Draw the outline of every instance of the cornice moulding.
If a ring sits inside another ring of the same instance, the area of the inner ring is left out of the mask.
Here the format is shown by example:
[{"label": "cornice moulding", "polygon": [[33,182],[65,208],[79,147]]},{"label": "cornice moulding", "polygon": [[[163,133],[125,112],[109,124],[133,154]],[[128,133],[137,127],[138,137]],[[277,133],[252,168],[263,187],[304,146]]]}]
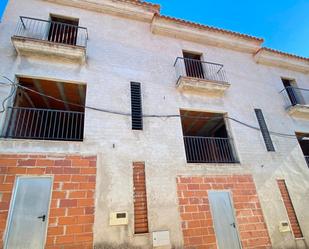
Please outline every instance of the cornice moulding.
[{"label": "cornice moulding", "polygon": [[219,31],[203,29],[191,26],[186,24],[187,23],[174,22],[165,18],[155,15],[151,25],[151,29],[152,33],[190,41],[210,45],[220,47],[251,53],[255,53],[260,47],[262,41],[255,39],[246,39],[237,35],[227,32],[226,33]]},{"label": "cornice moulding", "polygon": [[100,0],[99,0],[44,0],[46,1],[59,4],[88,10],[98,12],[131,19],[147,22],[151,22],[153,15],[159,11],[159,7],[155,5],[145,4],[139,3],[132,3],[129,1]]},{"label": "cornice moulding", "polygon": [[257,63],[266,65],[271,66],[279,67],[287,69],[304,73],[309,73],[309,59],[283,53],[279,51],[276,51],[264,48],[261,48],[254,56],[254,58]]}]

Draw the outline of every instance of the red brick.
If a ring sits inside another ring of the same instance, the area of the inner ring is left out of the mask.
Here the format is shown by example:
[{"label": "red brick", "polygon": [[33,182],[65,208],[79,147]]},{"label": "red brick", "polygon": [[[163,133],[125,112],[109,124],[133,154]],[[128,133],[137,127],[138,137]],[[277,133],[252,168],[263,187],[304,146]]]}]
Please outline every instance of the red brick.
[{"label": "red brick", "polygon": [[81,168],[80,170],[80,174],[96,174],[96,168]]},{"label": "red brick", "polygon": [[34,174],[41,175],[45,173],[45,168],[39,168],[35,167],[37,168],[27,168],[27,174]]},{"label": "red brick", "polygon": [[48,230],[48,235],[63,235],[64,233],[64,227],[62,226],[59,226],[55,227],[49,227]]},{"label": "red brick", "polygon": [[71,182],[88,182],[88,176],[82,175],[72,175]]},{"label": "red brick", "polygon": [[92,215],[83,215],[85,216],[80,216],[76,217],[78,218],[78,223],[81,224],[92,224],[94,221],[94,216]]},{"label": "red brick", "polygon": [[27,169],[25,168],[27,167],[9,167],[7,171],[8,174],[25,174]]},{"label": "red brick", "polygon": [[61,225],[68,225],[77,224],[77,221],[80,216],[66,216],[64,217],[59,217],[58,220],[58,224]]},{"label": "red brick", "polygon": [[54,165],[55,166],[71,166],[71,160],[55,160]]},{"label": "red brick", "polygon": [[77,200],[75,199],[63,199],[65,200],[60,200],[60,207],[76,207],[77,205]]},{"label": "red brick", "polygon": [[17,166],[35,166],[36,162],[36,160],[34,159],[19,159],[17,162]]},{"label": "red brick", "polygon": [[83,233],[84,229],[84,226],[82,225],[73,225],[71,226],[67,226],[66,229],[66,234],[74,234]]},{"label": "red brick", "polygon": [[77,202],[77,206],[80,207],[86,207],[93,206],[94,204],[94,199],[92,198],[88,199],[78,199]]}]

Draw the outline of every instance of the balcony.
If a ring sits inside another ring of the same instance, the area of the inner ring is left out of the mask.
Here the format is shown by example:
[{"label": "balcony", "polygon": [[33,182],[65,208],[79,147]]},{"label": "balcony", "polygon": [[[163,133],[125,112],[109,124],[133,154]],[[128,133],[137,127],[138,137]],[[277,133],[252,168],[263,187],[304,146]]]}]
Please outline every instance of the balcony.
[{"label": "balcony", "polygon": [[88,35],[86,28],[75,25],[60,22],[44,20],[40,19],[21,16],[19,19],[15,33],[12,37],[12,42],[18,54],[23,55],[34,55],[38,54],[53,57],[81,62],[85,61],[86,57],[86,51]]},{"label": "balcony", "polygon": [[175,62],[174,65],[176,72],[177,77],[177,81],[176,85],[179,89],[193,91],[202,93],[206,93],[210,95],[217,96],[222,96],[227,89],[229,88],[230,84],[229,84],[224,70],[223,65],[215,63],[202,61],[201,60],[186,58],[178,57]]},{"label": "balcony", "polygon": [[237,163],[238,161],[235,156],[233,151],[231,138],[206,137],[190,136],[184,136],[184,142],[186,154],[187,162],[190,163]]},{"label": "balcony", "polygon": [[295,87],[287,86],[280,92],[283,96],[285,101],[285,107],[288,113],[293,117],[300,118],[309,119],[309,89],[304,89]]},{"label": "balcony", "polygon": [[1,137],[5,138],[24,139],[49,140],[81,141],[83,140],[84,114],[83,112],[69,111],[46,109],[16,107],[9,107],[7,113],[7,119],[8,121],[5,125]]}]

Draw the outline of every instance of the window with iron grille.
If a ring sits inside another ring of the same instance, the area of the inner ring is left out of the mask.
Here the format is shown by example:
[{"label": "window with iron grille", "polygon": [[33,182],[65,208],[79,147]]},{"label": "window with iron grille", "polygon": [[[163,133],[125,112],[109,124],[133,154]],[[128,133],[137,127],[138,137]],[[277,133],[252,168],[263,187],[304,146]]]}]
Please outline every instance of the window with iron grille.
[{"label": "window with iron grille", "polygon": [[220,113],[200,112],[198,111],[180,110],[184,143],[187,161],[189,163],[235,163],[239,162],[236,155],[232,138],[229,136],[228,131],[224,117],[224,114]]},{"label": "window with iron grille", "polygon": [[273,145],[271,137],[267,126],[261,109],[254,109],[255,111],[256,116],[259,124],[262,135],[267,149],[267,151],[275,151],[275,149]]},{"label": "window with iron grille", "polygon": [[137,82],[131,82],[131,111],[132,125],[132,129],[135,130],[143,130],[143,126],[142,107],[141,88],[141,84]]},{"label": "window with iron grille", "polygon": [[19,139],[51,140],[74,141],[82,141],[84,134],[84,118],[86,91],[86,84],[69,83],[44,79],[31,78],[25,77],[21,77],[17,79],[21,87],[17,87],[14,103],[7,108],[5,125],[1,133],[1,137]]}]

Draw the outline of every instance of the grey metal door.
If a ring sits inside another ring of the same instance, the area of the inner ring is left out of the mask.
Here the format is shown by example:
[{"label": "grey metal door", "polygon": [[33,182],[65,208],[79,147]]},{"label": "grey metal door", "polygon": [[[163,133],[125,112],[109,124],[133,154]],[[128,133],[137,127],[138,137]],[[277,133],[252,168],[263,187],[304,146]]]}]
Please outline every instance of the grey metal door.
[{"label": "grey metal door", "polygon": [[52,179],[49,177],[18,177],[15,187],[9,216],[9,220],[6,237],[5,249],[40,249],[44,248],[45,239],[50,198],[52,183]]},{"label": "grey metal door", "polygon": [[212,215],[217,240],[219,249],[240,249],[241,247],[240,243],[237,229],[236,222],[229,192],[223,191],[209,191],[208,194]]}]

